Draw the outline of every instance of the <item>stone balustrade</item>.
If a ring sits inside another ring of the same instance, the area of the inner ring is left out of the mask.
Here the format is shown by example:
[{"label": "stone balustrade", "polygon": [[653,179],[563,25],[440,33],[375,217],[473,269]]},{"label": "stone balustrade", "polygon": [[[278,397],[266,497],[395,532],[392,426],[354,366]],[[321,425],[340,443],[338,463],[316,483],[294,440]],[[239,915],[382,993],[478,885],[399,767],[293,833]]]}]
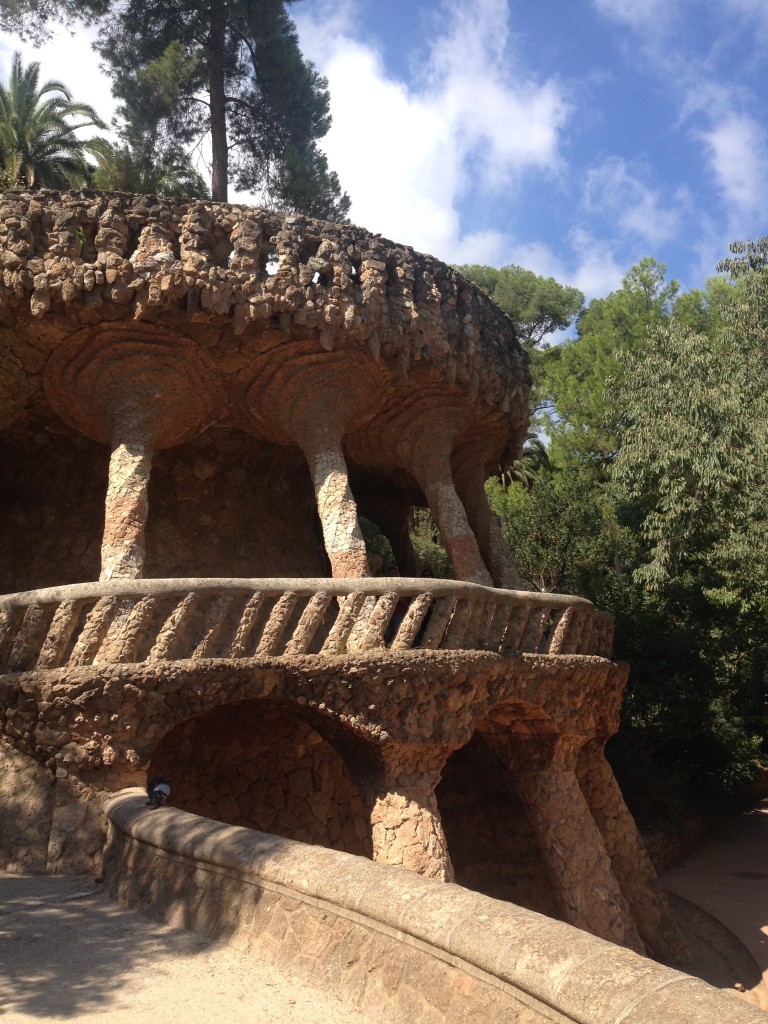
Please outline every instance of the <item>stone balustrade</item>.
[{"label": "stone balustrade", "polygon": [[352,654],[383,650],[483,650],[503,654],[579,654],[610,658],[612,645],[612,616],[596,611],[590,601],[570,596],[501,590],[465,583],[403,578],[369,579],[149,579],[101,581],[25,592],[0,598],[0,669],[10,673],[110,663],[148,663],[161,661]]}]

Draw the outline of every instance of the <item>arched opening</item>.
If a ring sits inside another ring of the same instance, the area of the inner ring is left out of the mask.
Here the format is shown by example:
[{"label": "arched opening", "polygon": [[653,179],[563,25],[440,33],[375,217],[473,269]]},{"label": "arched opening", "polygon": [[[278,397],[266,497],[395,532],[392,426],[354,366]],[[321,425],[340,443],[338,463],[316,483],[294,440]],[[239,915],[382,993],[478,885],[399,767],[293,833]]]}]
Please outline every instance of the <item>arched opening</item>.
[{"label": "arched opening", "polygon": [[[509,759],[499,753],[506,747],[511,753],[524,738],[528,743],[536,731],[536,709],[521,703],[496,709],[487,720],[481,723],[468,744],[452,753],[445,765],[436,795],[456,882],[491,897],[508,901],[554,918],[562,918],[560,904],[529,821],[527,809],[516,793]],[[503,745],[495,741],[503,734]]]},{"label": "arched opening", "polygon": [[151,758],[150,775],[162,771],[172,785],[172,804],[184,810],[221,821],[359,855],[371,856],[370,828],[360,792],[341,753],[316,727],[322,724],[286,704],[263,701],[245,701],[220,707],[176,726],[160,741]]}]

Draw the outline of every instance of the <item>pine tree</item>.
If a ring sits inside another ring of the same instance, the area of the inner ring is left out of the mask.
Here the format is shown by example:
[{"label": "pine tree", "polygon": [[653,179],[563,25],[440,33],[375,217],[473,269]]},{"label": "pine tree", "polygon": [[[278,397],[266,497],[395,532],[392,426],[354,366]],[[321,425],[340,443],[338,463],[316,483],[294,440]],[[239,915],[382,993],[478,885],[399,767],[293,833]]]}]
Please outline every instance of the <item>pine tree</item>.
[{"label": "pine tree", "polygon": [[285,0],[128,0],[120,3],[99,0],[0,0],[0,27],[37,41],[51,18],[67,23],[77,16],[100,26],[97,48],[114,83],[114,94],[123,102],[122,118],[133,117],[133,130],[140,133],[146,125],[158,125],[162,138],[176,152],[197,145],[210,132],[212,156],[212,199],[226,202],[230,180],[239,189],[261,193],[267,202],[334,220],[345,220],[350,203],[317,144],[330,128],[328,83],[301,54],[295,27],[287,12]]}]

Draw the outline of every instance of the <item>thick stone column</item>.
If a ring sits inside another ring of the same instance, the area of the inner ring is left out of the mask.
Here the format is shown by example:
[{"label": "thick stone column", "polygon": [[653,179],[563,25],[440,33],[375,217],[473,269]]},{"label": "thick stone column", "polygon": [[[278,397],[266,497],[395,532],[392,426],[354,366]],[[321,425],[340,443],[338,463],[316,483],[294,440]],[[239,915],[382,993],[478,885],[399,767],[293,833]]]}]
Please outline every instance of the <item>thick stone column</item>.
[{"label": "thick stone column", "polygon": [[566,921],[593,934],[641,953],[645,950],[613,869],[601,835],[577,780],[575,764],[580,742],[579,738],[550,735],[520,734],[491,730],[484,738],[497,751],[509,768],[511,781],[519,798],[526,808],[528,820],[562,909]]},{"label": "thick stone column", "polygon": [[448,457],[429,461],[413,467],[414,473],[426,497],[457,579],[469,582],[492,586],[493,582],[480,553],[477,540],[469,524],[464,506],[456,491],[452,477]]},{"label": "thick stone column", "polygon": [[435,747],[418,744],[387,744],[380,749],[381,767],[375,778],[360,786],[369,805],[374,861],[402,867],[424,875],[446,881],[452,881],[454,876],[434,791],[452,747]]},{"label": "thick stone column", "polygon": [[145,555],[145,529],[148,513],[148,489],[153,451],[147,439],[139,435],[129,438],[118,436],[112,450],[109,467],[109,477],[105,505],[105,523],[101,551],[101,580],[116,578],[138,578],[142,577]]},{"label": "thick stone column", "polygon": [[347,468],[342,449],[340,437],[334,432],[325,428],[300,442],[308,463],[315,491],[317,509],[323,531],[325,548],[330,561],[334,578],[369,576],[365,544],[359,524],[356,504],[350,488]]},{"label": "thick stone column", "polygon": [[479,452],[475,458],[464,458],[454,472],[457,489],[466,510],[468,521],[476,537],[482,556],[489,568],[495,585],[507,589],[520,590],[522,586],[515,562],[504,537],[497,517],[490,508],[485,490],[485,476]]},{"label": "thick stone column", "polygon": [[612,770],[604,755],[604,741],[598,739],[587,744],[580,753],[577,768],[579,783],[601,834],[615,874],[631,910],[639,932],[651,955],[667,963],[682,964],[689,962],[688,950],[631,815],[626,805]]}]

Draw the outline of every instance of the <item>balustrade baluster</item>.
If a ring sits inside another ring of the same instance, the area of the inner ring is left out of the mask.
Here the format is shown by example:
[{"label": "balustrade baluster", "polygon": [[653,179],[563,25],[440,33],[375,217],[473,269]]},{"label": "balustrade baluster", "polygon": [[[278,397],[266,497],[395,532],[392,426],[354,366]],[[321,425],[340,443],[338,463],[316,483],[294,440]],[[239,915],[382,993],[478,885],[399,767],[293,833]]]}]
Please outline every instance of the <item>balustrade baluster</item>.
[{"label": "balustrade baluster", "polygon": [[441,645],[441,649],[461,649],[477,604],[474,599],[460,598],[457,602],[452,616],[448,625]]},{"label": "balustrade baluster", "polygon": [[24,607],[16,607],[0,612],[0,668],[5,667],[20,625],[24,616]]},{"label": "balustrade baluster", "polygon": [[12,672],[20,672],[29,670],[35,667],[43,640],[47,633],[54,614],[54,606],[34,604],[27,607],[23,619],[13,643],[8,661],[8,669]]},{"label": "balustrade baluster", "polygon": [[63,664],[67,648],[74,632],[79,622],[83,605],[83,601],[63,601],[58,607],[55,612],[45,640],[41,648],[36,668],[43,669],[58,668]]},{"label": "balustrade baluster", "polygon": [[346,649],[348,640],[356,622],[357,617],[364,605],[367,596],[363,593],[353,593],[339,599],[339,611],[336,619],[322,647],[322,653],[327,654],[343,653]]},{"label": "balustrade baluster", "polygon": [[163,624],[146,660],[150,662],[172,659],[182,644],[189,639],[189,630],[193,615],[199,605],[200,595],[194,592],[190,592],[183,596]]},{"label": "balustrade baluster", "polygon": [[282,637],[298,599],[297,595],[292,592],[286,592],[278,600],[272,610],[263,631],[256,653],[260,655],[274,655],[278,653],[279,648]]},{"label": "balustrade baluster", "polygon": [[567,635],[570,631],[572,627],[574,612],[573,606],[563,609],[555,609],[552,613],[552,617],[549,627],[549,636],[546,642],[546,650],[542,653],[553,654],[560,654]]},{"label": "balustrade baluster", "polygon": [[489,600],[474,601],[474,607],[462,645],[464,649],[473,650],[485,650],[495,604]]},{"label": "balustrade baluster", "polygon": [[360,651],[385,648],[385,634],[393,613],[400,597],[397,592],[391,591],[380,596],[377,600],[372,597],[373,605],[366,617],[360,616],[356,627],[350,636],[347,649],[351,651]]},{"label": "balustrade baluster", "polygon": [[101,597],[87,614],[82,628],[77,638],[68,662],[69,666],[80,666],[92,664],[109,630],[120,602],[118,597]]},{"label": "balustrade baluster", "polygon": [[419,646],[423,649],[438,649],[442,643],[446,628],[453,613],[456,600],[452,597],[440,597],[433,603],[431,614]]},{"label": "balustrade baluster", "polygon": [[332,599],[332,595],[321,592],[312,596],[303,611],[292,637],[285,646],[285,656],[296,656],[305,654],[308,650],[316,633],[323,621],[327,609]]},{"label": "balustrade baluster", "polygon": [[221,595],[214,595],[203,618],[202,629],[202,638],[198,643],[191,656],[193,660],[216,657],[216,651],[222,644],[228,628],[231,623],[231,611],[234,595],[225,593]]},{"label": "balustrade baluster", "polygon": [[594,617],[594,626],[589,651],[584,653],[591,653],[599,657],[611,659],[613,651],[614,627],[614,619],[610,613],[602,612],[595,612]]},{"label": "balustrade baluster", "polygon": [[265,595],[258,591],[250,597],[243,610],[239,624],[229,652],[229,658],[241,658],[247,656],[248,642],[258,620],[265,601]]},{"label": "balustrade baluster", "polygon": [[487,645],[486,649],[499,653],[503,639],[508,626],[513,609],[507,604],[499,602],[492,602],[493,613],[488,633]]},{"label": "balustrade baluster", "polygon": [[560,653],[565,654],[572,654],[581,653],[581,647],[586,633],[590,631],[593,612],[591,608],[572,608],[572,614],[566,634],[563,641]]},{"label": "balustrade baluster", "polygon": [[414,642],[429,612],[433,599],[432,593],[426,592],[417,596],[412,600],[400,626],[390,645],[390,650],[407,650],[414,648]]},{"label": "balustrade baluster", "polygon": [[524,604],[512,608],[500,652],[504,657],[519,653],[521,649],[521,644],[532,609],[532,605]]},{"label": "balustrade baluster", "polygon": [[552,609],[545,606],[532,609],[527,622],[520,644],[520,653],[538,653],[540,642],[550,618]]}]

